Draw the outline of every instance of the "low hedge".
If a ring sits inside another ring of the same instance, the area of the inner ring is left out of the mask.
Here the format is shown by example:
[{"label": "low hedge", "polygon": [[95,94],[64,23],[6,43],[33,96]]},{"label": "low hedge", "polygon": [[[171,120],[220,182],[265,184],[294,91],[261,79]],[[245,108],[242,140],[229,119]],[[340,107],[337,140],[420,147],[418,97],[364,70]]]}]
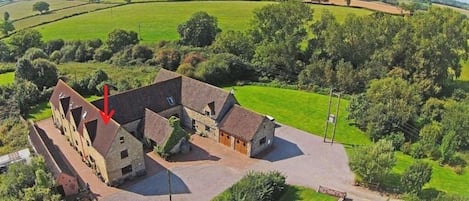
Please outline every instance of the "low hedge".
[{"label": "low hedge", "polygon": [[270,172],[250,172],[246,175],[239,181],[225,191],[221,194],[213,199],[212,201],[221,201],[242,200],[269,201],[276,200],[282,196],[285,191],[286,187],[285,181],[286,177],[277,171],[272,171]]}]

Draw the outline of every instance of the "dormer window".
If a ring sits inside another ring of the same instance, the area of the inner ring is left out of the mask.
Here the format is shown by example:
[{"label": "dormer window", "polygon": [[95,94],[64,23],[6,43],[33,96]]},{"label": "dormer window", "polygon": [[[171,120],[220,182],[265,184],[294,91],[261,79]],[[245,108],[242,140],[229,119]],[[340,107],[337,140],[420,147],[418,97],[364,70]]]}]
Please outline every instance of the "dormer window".
[{"label": "dormer window", "polygon": [[166,98],[168,102],[168,104],[172,106],[175,105],[175,102],[172,96],[170,96]]},{"label": "dormer window", "polygon": [[210,111],[205,111],[205,115],[208,116],[210,116]]}]

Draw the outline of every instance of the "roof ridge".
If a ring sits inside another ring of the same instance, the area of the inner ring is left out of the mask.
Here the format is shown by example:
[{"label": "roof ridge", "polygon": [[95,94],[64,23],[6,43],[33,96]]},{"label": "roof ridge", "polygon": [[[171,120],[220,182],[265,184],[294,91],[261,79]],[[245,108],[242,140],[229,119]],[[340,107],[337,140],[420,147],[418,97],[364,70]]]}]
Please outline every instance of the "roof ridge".
[{"label": "roof ridge", "polygon": [[[224,93],[230,94],[229,93],[224,90],[218,87],[213,85],[197,79],[186,76],[182,74],[180,74],[176,72],[171,71],[163,68],[161,68],[160,71],[162,70],[172,74],[174,74],[184,79],[187,79],[199,82],[205,85],[223,92]],[[174,78],[173,78],[171,79],[176,79]],[[166,79],[165,81],[167,81]],[[162,82],[164,82],[163,80]]]},{"label": "roof ridge", "polygon": [[[59,78],[58,83],[60,83],[70,90],[73,93],[75,93],[75,95],[78,95],[78,98],[82,99],[85,103],[90,105],[93,109],[97,110],[97,111],[99,115],[102,111],[93,104],[85,99],[85,98],[71,87],[65,82]],[[113,121],[110,121],[109,123],[113,122],[115,125],[120,126],[121,126],[118,122],[111,118],[109,119]],[[70,107],[69,110],[71,110]],[[98,100],[100,100],[99,98]]]}]

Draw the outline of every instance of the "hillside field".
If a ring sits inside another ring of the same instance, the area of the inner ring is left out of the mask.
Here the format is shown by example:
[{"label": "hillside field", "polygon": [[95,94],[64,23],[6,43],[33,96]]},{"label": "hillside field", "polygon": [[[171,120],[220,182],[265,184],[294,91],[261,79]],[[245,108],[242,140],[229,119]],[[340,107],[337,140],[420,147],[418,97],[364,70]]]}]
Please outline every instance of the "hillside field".
[{"label": "hillside field", "polygon": [[[187,20],[194,13],[200,11],[205,11],[217,17],[219,26],[222,30],[246,30],[252,17],[252,10],[273,3],[271,2],[233,1],[226,2],[206,1],[200,2],[165,2],[133,4],[114,8],[111,8],[74,17],[38,27],[37,28],[43,35],[45,41],[53,39],[61,38],[65,40],[88,39],[98,38],[102,39],[106,39],[108,33],[117,28],[136,31],[139,35],[143,43],[154,43],[161,40],[174,40],[178,39],[177,26]],[[314,17],[319,16],[322,9],[327,9],[336,14],[337,18],[342,21],[348,13],[353,13],[359,15],[366,15],[373,12],[362,9],[320,5],[310,5],[315,10]]]},{"label": "hillside field", "polygon": [[[32,8],[34,3],[38,2],[38,0],[21,0],[17,1],[12,2],[14,3],[9,3],[5,5],[0,7],[0,13],[3,15],[4,12],[9,12],[10,16],[10,20],[14,20],[25,17],[38,14],[38,12],[37,11],[33,11]],[[41,1],[47,2],[50,6],[50,10],[62,9],[67,7],[79,5],[88,3],[86,2],[88,1],[70,0],[43,0]]]}]

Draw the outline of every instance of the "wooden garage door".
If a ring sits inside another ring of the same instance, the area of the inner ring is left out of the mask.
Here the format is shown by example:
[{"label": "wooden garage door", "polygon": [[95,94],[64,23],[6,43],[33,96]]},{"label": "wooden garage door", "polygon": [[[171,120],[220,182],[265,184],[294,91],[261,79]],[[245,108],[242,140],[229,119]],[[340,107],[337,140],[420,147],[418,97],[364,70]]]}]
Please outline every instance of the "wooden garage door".
[{"label": "wooden garage door", "polygon": [[221,131],[220,130],[219,142],[227,146],[231,147],[231,142],[230,135],[227,134]]},{"label": "wooden garage door", "polygon": [[240,153],[247,154],[247,143],[241,140],[237,139],[235,139],[235,150],[239,151]]}]

